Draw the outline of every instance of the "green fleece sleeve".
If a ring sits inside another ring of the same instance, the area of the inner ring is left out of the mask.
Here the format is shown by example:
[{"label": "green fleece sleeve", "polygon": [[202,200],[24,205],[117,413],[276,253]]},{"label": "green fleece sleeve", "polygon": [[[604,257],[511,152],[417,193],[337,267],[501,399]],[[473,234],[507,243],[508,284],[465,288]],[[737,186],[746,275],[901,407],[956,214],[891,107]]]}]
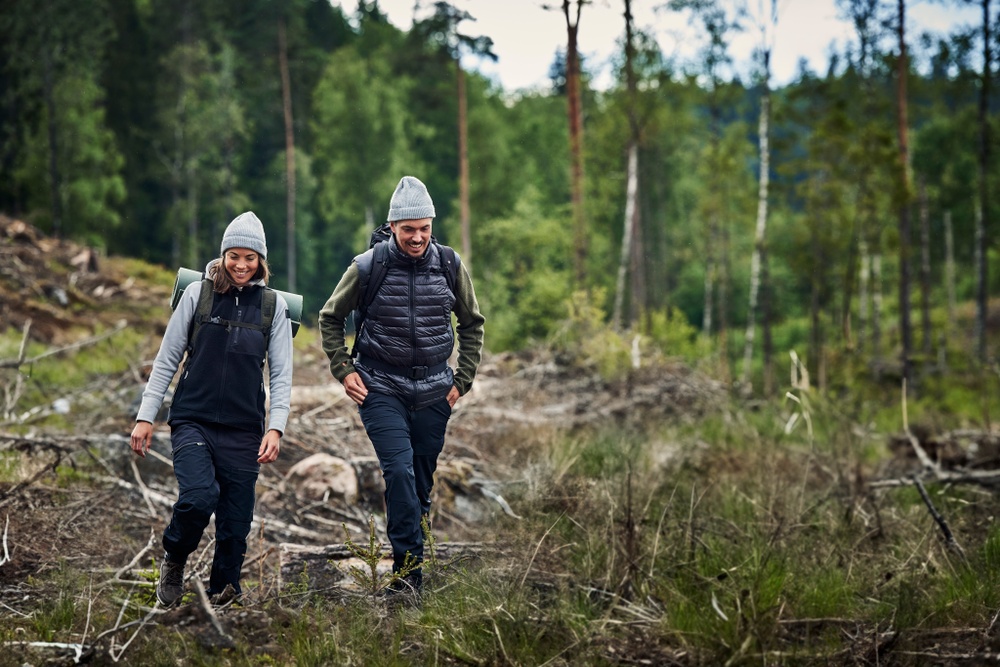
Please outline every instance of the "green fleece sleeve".
[{"label": "green fleece sleeve", "polygon": [[464,263],[460,263],[456,291],[456,302],[454,308],[457,320],[458,360],[454,382],[461,395],[465,395],[471,388],[482,357],[485,318],[480,311],[470,273]]},{"label": "green fleece sleeve", "polygon": [[359,295],[359,274],[356,263],[352,262],[329,298],[320,311],[318,320],[323,350],[329,358],[331,372],[336,379],[342,382],[344,378],[355,371],[346,342],[346,320],[357,307]]}]

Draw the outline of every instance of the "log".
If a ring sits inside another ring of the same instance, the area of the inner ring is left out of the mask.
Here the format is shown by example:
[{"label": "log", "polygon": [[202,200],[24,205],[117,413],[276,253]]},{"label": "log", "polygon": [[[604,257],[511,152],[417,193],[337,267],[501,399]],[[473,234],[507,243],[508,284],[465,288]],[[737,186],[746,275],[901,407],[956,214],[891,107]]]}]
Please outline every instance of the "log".
[{"label": "log", "polygon": [[[280,543],[278,548],[279,558],[279,589],[283,590],[289,585],[304,586],[309,591],[321,591],[339,588],[356,590],[357,586],[349,572],[351,566],[368,568],[361,560],[357,558],[346,544],[333,544],[321,546],[312,546],[290,543]],[[446,542],[434,544],[434,556],[437,561],[454,562],[458,560],[478,558],[494,549],[482,543]],[[378,565],[378,573],[391,571],[392,559],[388,554]],[[424,556],[429,561],[429,553]]]}]

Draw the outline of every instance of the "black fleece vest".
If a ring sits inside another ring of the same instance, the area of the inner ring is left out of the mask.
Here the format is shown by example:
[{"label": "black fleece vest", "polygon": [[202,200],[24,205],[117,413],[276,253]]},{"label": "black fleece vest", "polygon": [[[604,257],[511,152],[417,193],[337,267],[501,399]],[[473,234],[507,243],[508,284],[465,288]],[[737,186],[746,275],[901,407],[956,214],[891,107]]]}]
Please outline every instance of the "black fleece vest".
[{"label": "black fleece vest", "polygon": [[[200,328],[194,349],[190,349],[170,409],[169,420],[186,420],[223,425],[263,433],[265,414],[265,396],[263,368],[267,352],[264,333],[258,330],[206,322]],[[213,319],[260,324],[263,287],[251,286],[241,290],[234,288],[225,294],[215,294],[211,314]]]}]

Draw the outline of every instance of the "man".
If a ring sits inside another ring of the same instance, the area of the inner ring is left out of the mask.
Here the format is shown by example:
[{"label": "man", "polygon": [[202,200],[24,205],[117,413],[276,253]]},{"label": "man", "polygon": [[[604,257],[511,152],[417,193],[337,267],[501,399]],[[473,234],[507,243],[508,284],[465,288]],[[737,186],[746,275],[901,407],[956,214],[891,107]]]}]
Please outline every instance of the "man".
[{"label": "man", "polygon": [[[481,359],[484,318],[480,313],[470,274],[453,250],[434,242],[431,235],[435,208],[424,184],[413,176],[402,177],[391,198],[387,219],[393,236],[354,259],[318,316],[323,348],[330,360],[331,373],[342,383],[348,396],[359,405],[361,419],[379,460],[384,479],[388,537],[393,551],[393,572],[404,571],[405,578],[397,580],[394,590],[412,589],[419,592],[422,583],[423,535],[420,518],[429,515],[433,478],[452,408],[471,387]],[[360,305],[364,318],[356,334],[353,358],[345,346],[345,320]],[[387,269],[374,295],[365,300],[362,285],[368,286],[376,256],[387,256]],[[454,349],[455,334],[450,313],[457,315],[458,367],[454,370],[446,363]],[[411,564],[417,566],[406,575],[404,570]]]}]

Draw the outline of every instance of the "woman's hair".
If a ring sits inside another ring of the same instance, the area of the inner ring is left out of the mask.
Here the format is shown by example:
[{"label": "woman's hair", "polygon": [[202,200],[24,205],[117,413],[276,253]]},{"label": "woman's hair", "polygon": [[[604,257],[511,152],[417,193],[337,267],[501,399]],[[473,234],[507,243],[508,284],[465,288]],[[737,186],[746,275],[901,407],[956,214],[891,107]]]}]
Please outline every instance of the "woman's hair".
[{"label": "woman's hair", "polygon": [[[228,273],[225,269],[225,254],[224,252],[219,261],[212,264],[208,273],[208,277],[213,280],[213,288],[215,292],[222,294],[227,293],[235,284]],[[257,270],[251,280],[262,280],[266,286],[270,277],[270,270],[266,260],[262,257],[258,256],[259,262]]]}]

